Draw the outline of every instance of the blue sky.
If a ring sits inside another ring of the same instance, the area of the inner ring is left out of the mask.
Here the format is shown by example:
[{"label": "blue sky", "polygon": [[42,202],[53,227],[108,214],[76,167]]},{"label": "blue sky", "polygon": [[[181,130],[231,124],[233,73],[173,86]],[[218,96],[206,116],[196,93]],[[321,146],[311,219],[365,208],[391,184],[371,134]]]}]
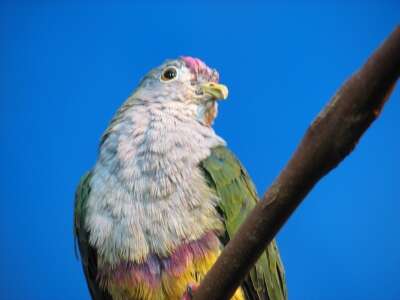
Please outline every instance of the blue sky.
[{"label": "blue sky", "polygon": [[[1,182],[0,223],[2,230],[0,253],[0,297],[7,299],[90,299],[80,265],[74,256],[72,233],[72,211],[74,191],[80,176],[93,165],[96,159],[99,138],[113,114],[146,72],[166,59],[184,55],[198,56],[220,71],[221,80],[230,87],[229,101],[222,103],[215,128],[249,170],[261,195],[288,160],[309,124],[345,79],[351,75],[394,28],[400,19],[400,1],[339,1],[321,5],[318,1],[269,3],[251,1],[245,2],[156,2],[145,4],[122,2],[95,4],[95,2],[39,1],[34,2],[2,1],[0,5],[0,94]],[[290,299],[318,300],[323,299],[400,299],[400,222],[399,213],[400,93],[397,87],[380,117],[365,135],[352,155],[318,184],[277,236],[286,270]]]}]

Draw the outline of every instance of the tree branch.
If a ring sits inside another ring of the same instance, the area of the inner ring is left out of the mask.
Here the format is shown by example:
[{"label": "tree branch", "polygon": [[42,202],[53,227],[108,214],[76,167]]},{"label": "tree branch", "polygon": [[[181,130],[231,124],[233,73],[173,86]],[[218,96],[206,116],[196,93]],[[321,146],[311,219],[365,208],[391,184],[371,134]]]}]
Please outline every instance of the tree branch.
[{"label": "tree branch", "polygon": [[293,156],[258,204],[226,247],[195,293],[193,300],[229,299],[271,240],[316,183],[325,175],[339,164],[355,147],[361,136],[378,116],[385,102],[393,89],[394,85],[400,74],[400,27],[397,27],[387,39],[368,60],[363,67],[346,82],[316,118],[306,133]]}]

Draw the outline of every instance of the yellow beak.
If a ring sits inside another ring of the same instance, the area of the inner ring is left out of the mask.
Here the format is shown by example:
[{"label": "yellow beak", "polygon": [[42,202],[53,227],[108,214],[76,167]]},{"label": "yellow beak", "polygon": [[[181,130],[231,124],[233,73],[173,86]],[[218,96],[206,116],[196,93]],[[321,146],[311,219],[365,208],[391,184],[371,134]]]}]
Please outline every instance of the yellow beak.
[{"label": "yellow beak", "polygon": [[226,99],[228,96],[228,89],[225,85],[212,82],[208,82],[204,84],[203,83],[202,88],[204,93],[212,96],[215,100],[220,99]]}]

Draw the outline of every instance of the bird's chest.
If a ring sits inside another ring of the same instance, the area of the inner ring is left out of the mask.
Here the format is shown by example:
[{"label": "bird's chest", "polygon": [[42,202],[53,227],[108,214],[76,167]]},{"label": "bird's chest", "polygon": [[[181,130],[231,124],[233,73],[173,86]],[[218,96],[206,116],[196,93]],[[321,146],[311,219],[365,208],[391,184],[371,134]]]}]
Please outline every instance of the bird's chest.
[{"label": "bird's chest", "polygon": [[[163,295],[171,295],[182,291],[193,278],[200,278],[214,261],[220,250],[220,245],[216,236],[223,226],[216,209],[219,199],[208,186],[199,165],[201,161],[208,157],[211,148],[223,144],[222,140],[210,129],[191,121],[171,107],[139,107],[123,116],[123,121],[110,128],[100,150],[100,154],[90,183],[91,189],[87,207],[86,227],[89,233],[89,243],[97,250],[99,271],[102,282],[117,299],[129,299],[128,294],[144,295],[150,291],[163,290]],[[140,297],[135,299],[165,299],[154,297]]]},{"label": "bird's chest", "polygon": [[150,255],[167,256],[182,243],[200,239],[205,233],[221,229],[221,223],[215,208],[219,200],[208,186],[199,165],[201,161],[208,157],[211,148],[224,143],[210,128],[202,126],[172,107],[152,107],[139,107],[131,112],[127,112],[122,121],[110,129],[101,147],[99,157],[94,169],[91,181],[91,191],[88,203],[86,226],[90,235],[90,244],[102,254],[102,259],[108,264],[113,265],[121,261],[142,262]]},{"label": "bird's chest", "polygon": [[110,192],[106,192],[102,197],[104,204],[98,209],[96,218],[107,219],[107,225],[111,230],[101,228],[105,223],[97,223],[97,232],[108,233],[107,237],[103,237],[104,243],[98,245],[99,252],[104,253],[99,259],[100,278],[109,291],[117,299],[179,299],[178,295],[183,295],[187,285],[199,282],[215,261],[221,248],[217,235],[222,226],[215,208],[219,199],[210,190],[204,180],[201,171],[197,166],[183,165],[182,160],[170,160],[165,155],[162,159],[156,155],[147,155],[146,168],[139,170],[145,160],[139,155],[129,168],[136,169],[129,177],[125,177],[119,172],[130,173],[122,168],[118,173],[112,175],[113,179],[103,183],[113,182]]},{"label": "bird's chest", "polygon": [[141,261],[151,254],[165,256],[185,241],[198,240],[204,233],[220,229],[220,222],[215,207],[219,199],[211,191],[204,180],[201,171],[197,166],[189,164],[187,160],[171,159],[153,154],[139,155],[125,166],[119,166],[119,170],[113,173],[99,168],[93,177],[91,198],[89,203],[91,207],[88,223],[91,241],[104,255],[104,260],[110,263],[122,260],[137,262]]}]

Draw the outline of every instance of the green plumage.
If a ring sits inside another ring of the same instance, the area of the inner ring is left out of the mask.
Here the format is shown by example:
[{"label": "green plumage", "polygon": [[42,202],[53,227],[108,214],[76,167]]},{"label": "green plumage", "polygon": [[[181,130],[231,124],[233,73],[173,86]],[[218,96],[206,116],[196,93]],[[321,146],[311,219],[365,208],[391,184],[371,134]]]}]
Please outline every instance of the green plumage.
[{"label": "green plumage", "polygon": [[[258,200],[255,188],[248,174],[241,164],[227,148],[221,146],[213,149],[211,155],[200,164],[204,170],[209,186],[213,188],[220,197],[219,210],[223,218],[226,230],[226,234],[222,241],[226,243],[235,233],[241,224],[256,204]],[[272,241],[244,281],[243,286],[247,299],[252,300],[282,300],[287,299],[287,293],[283,267],[275,241]]]}]

